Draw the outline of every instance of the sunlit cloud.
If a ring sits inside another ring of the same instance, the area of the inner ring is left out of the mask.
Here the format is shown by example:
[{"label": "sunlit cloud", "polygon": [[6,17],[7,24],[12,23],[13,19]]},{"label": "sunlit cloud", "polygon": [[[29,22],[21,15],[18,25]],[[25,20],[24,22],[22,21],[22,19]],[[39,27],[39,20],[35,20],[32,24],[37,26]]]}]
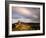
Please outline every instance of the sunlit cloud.
[{"label": "sunlit cloud", "polygon": [[17,7],[19,8],[15,8],[16,11],[22,15],[27,15],[28,16],[32,13],[31,10],[25,9],[27,8],[23,8]]}]

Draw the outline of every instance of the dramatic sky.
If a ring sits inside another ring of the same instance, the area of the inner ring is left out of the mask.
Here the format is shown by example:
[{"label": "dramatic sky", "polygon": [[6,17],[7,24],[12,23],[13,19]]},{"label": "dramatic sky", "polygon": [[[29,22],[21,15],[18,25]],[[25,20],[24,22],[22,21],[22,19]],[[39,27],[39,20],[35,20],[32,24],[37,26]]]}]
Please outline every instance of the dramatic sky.
[{"label": "dramatic sky", "polygon": [[[41,9],[37,8],[25,7],[12,7],[12,22],[14,23],[19,19],[20,21],[20,18],[22,22],[22,20],[25,22],[40,22],[40,10]],[[25,20],[23,20],[23,19],[24,19]],[[27,19],[29,20],[26,20]]]}]

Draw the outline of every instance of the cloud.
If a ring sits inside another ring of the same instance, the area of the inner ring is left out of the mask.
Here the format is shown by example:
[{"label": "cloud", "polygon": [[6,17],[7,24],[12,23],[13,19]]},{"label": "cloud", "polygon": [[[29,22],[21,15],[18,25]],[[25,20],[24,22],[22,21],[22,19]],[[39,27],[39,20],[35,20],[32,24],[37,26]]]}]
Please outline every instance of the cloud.
[{"label": "cloud", "polygon": [[22,15],[29,16],[31,12],[32,11],[25,8],[17,7],[19,8],[14,8],[14,10],[18,12],[18,13]]},{"label": "cloud", "polygon": [[[16,17],[19,18],[18,21],[21,18],[25,19],[25,18],[29,20],[24,20],[25,22],[38,22],[38,23],[40,22],[40,9],[37,8],[28,8],[28,7],[13,7],[13,15],[12,16],[13,16],[12,22],[15,23],[17,21],[17,19],[15,19]],[[15,20],[16,20],[16,21]]]}]

